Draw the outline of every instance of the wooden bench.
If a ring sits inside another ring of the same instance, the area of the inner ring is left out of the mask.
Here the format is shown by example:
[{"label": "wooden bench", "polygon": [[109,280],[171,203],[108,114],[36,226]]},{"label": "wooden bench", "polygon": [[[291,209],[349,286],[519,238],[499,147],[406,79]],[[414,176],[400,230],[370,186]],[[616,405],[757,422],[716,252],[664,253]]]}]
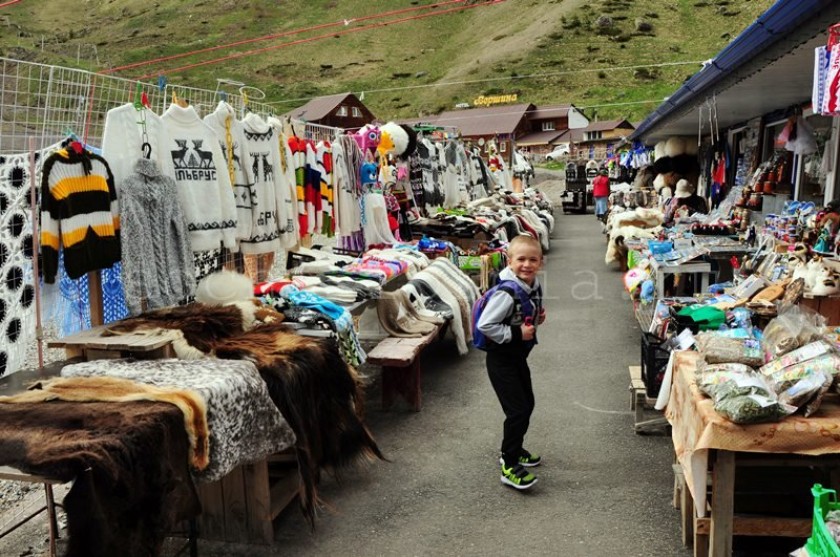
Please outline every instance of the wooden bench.
[{"label": "wooden bench", "polygon": [[375,348],[368,353],[367,364],[382,366],[382,405],[384,409],[389,409],[393,404],[397,394],[401,395],[415,411],[420,411],[422,405],[421,386],[421,370],[419,356],[423,349],[439,336],[442,327],[438,326],[434,331],[422,337],[406,338],[388,337],[379,342]]}]

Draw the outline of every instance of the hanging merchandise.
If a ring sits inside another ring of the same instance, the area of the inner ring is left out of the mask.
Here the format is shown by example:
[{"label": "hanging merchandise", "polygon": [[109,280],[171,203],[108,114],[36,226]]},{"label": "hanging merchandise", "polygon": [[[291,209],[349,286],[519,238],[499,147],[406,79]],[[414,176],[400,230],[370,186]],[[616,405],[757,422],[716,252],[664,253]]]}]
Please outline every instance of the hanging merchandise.
[{"label": "hanging merchandise", "polygon": [[273,253],[280,249],[280,235],[287,232],[286,227],[294,211],[289,185],[285,182],[287,175],[281,172],[281,159],[278,141],[273,128],[254,112],[249,112],[243,121],[246,142],[252,164],[252,176],[254,180],[251,203],[252,219],[252,230],[250,236],[240,243],[242,253],[248,255]]},{"label": "hanging merchandise", "polygon": [[363,158],[361,151],[355,141],[348,134],[340,137],[333,144],[334,188],[334,197],[335,233],[341,237],[340,244],[341,248],[356,250],[354,239],[361,229],[361,220],[360,205],[361,187],[360,174],[355,170],[361,166]]},{"label": "hanging merchandise", "polygon": [[388,217],[388,211],[382,190],[382,186],[379,182],[377,165],[370,160],[362,164],[360,171],[361,182],[364,193],[362,199],[362,224],[366,247],[376,244],[393,244],[397,242],[392,232]]},{"label": "hanging merchandise", "polygon": [[288,192],[283,195],[289,199],[290,206],[286,216],[286,223],[280,225],[285,231],[281,236],[281,245],[287,249],[298,244],[300,236],[297,214],[297,193],[296,176],[294,164],[294,157],[287,136],[283,130],[285,126],[280,120],[274,117],[270,117],[266,120],[276,132],[280,157],[280,171],[284,177],[282,181]]},{"label": "hanging merchandise", "polygon": [[65,267],[70,278],[77,278],[88,272],[109,267],[120,260],[120,248],[118,207],[113,176],[105,159],[86,150],[75,141],[70,147],[55,152],[44,162],[42,174],[41,213],[41,239],[44,279],[45,283],[54,283],[57,274],[59,249],[63,247]]},{"label": "hanging merchandise", "polygon": [[219,140],[220,148],[226,164],[225,168],[233,185],[233,190],[237,216],[236,237],[239,241],[246,240],[252,237],[253,227],[253,210],[255,194],[255,177],[253,173],[253,164],[245,136],[245,131],[242,123],[236,119],[234,108],[226,102],[221,101],[214,112],[205,116],[204,121],[215,133]]},{"label": "hanging merchandise", "polygon": [[133,103],[128,103],[107,111],[102,140],[102,156],[107,160],[113,175],[118,193],[126,178],[133,173],[136,159],[144,154],[144,144],[148,145],[149,158],[161,169],[164,153],[160,147],[160,142],[162,125],[160,117],[150,109],[140,104],[139,108]]},{"label": "hanging merchandise", "polygon": [[[35,293],[32,274],[33,236],[30,196],[30,186],[29,153],[20,155],[0,156],[0,335],[4,341],[0,345],[0,376],[19,369],[25,361],[26,351],[35,338],[34,299]],[[41,153],[35,153],[40,167]]]},{"label": "hanging merchandise", "polygon": [[319,216],[317,229],[320,234],[329,237],[334,236],[334,222],[333,218],[334,204],[333,163],[332,147],[330,143],[326,141],[319,141],[316,145],[315,149],[319,178],[319,187],[321,202],[321,208],[318,215]]},{"label": "hanging merchandise", "polygon": [[143,311],[174,305],[193,294],[196,286],[194,263],[187,228],[187,223],[179,203],[172,202],[177,196],[177,187],[170,177],[162,175],[152,161],[140,158],[136,162],[135,173],[124,181],[121,199],[121,221],[123,238],[129,239],[123,243],[123,280],[126,300],[132,315],[137,315]]},{"label": "hanging merchandise", "polygon": [[172,103],[161,118],[163,126],[161,146],[163,151],[162,172],[174,178],[178,188],[178,197],[187,220],[191,246],[194,252],[214,250],[222,246],[233,251],[237,249],[236,234],[236,209],[231,182],[217,138],[212,129],[202,121],[192,105],[184,108]]}]

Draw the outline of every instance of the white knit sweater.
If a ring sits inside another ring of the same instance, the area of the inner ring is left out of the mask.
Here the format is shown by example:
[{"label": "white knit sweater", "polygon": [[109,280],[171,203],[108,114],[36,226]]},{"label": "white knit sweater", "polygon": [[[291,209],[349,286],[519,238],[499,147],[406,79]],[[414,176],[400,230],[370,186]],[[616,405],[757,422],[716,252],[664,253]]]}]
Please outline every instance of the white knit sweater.
[{"label": "white knit sweater", "polygon": [[236,119],[235,111],[232,106],[222,100],[214,112],[205,117],[204,121],[216,133],[225,163],[224,170],[231,174],[229,155],[233,160],[233,174],[232,178],[237,215],[236,237],[238,241],[246,240],[252,237],[253,229],[254,193],[254,178],[252,170],[253,166],[242,123]]},{"label": "white knit sweater", "polygon": [[242,253],[257,254],[273,252],[280,249],[280,236],[290,228],[295,229],[291,221],[294,209],[290,188],[286,181],[288,176],[282,171],[283,166],[279,149],[280,145],[275,130],[258,115],[252,111],[242,120],[248,149],[252,158],[254,180],[253,223],[251,237],[241,242]]},{"label": "white knit sweater", "polygon": [[237,219],[232,184],[215,134],[211,128],[201,120],[197,112],[192,107],[182,108],[173,103],[161,118],[162,126],[162,172],[174,178],[178,188],[178,196],[188,224],[191,245],[194,252],[208,251],[217,248],[222,244],[227,248],[235,251],[237,247],[235,235]]},{"label": "white knit sweater", "polygon": [[131,102],[112,109],[107,112],[103,134],[102,146],[102,156],[107,160],[113,174],[116,188],[118,192],[124,180],[134,173],[135,164],[137,159],[143,156],[142,147],[143,141],[141,121],[145,118],[146,135],[151,149],[151,159],[160,170],[164,153],[160,145],[162,125],[160,117],[150,109],[144,108],[138,111]]}]

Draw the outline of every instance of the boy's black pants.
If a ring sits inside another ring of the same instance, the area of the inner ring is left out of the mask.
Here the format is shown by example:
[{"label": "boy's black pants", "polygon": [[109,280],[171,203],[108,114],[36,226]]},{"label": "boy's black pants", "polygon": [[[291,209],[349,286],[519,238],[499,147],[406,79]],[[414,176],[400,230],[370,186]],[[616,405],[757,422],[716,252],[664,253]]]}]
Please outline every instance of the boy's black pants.
[{"label": "boy's black pants", "polygon": [[535,404],[530,372],[527,362],[527,352],[513,354],[500,351],[488,351],[486,361],[489,377],[506,417],[504,424],[504,434],[501,448],[502,456],[507,466],[512,466],[517,463],[522,451],[524,439]]}]

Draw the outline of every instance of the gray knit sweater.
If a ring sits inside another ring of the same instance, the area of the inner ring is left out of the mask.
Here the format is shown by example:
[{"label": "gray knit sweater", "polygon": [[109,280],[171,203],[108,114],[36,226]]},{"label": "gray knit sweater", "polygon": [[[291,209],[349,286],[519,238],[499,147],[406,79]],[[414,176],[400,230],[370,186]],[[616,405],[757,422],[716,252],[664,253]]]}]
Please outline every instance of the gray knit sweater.
[{"label": "gray knit sweater", "polygon": [[[178,199],[177,187],[172,178],[162,175],[154,162],[140,158],[135,164],[134,171],[122,184],[120,201],[121,206],[122,278],[127,306],[133,316],[146,310],[173,305],[195,292],[196,284],[192,250],[190,244],[186,220]],[[143,298],[147,304],[143,308]]]}]

